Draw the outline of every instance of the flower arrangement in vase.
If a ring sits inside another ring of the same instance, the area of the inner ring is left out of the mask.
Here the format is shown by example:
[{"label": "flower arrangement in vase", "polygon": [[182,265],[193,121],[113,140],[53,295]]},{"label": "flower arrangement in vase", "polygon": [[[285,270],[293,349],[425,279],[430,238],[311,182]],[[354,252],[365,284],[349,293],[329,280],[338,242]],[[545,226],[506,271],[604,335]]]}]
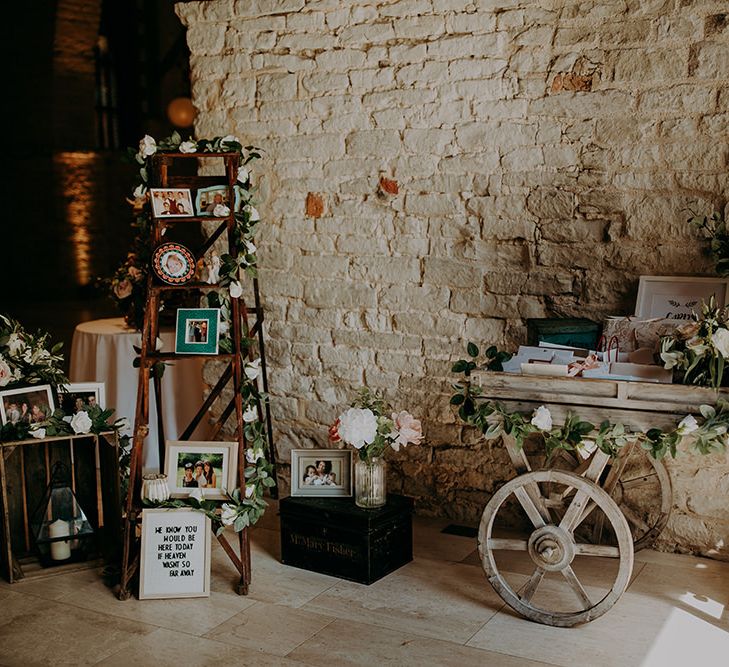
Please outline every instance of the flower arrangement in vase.
[{"label": "flower arrangement in vase", "polygon": [[724,370],[729,354],[729,307],[719,308],[713,295],[707,304],[703,302],[700,316],[694,313],[694,320],[678,327],[672,335],[663,338],[661,342],[661,356],[665,368],[683,372],[682,383],[687,384],[710,386],[717,389],[724,383]]},{"label": "flower arrangement in vase", "polygon": [[359,455],[355,465],[355,502],[359,507],[371,508],[383,506],[386,502],[386,470],[384,455],[388,448],[398,451],[409,444],[420,444],[423,436],[421,422],[406,411],[394,412],[381,393],[371,391],[364,386],[359,391],[356,399],[351,407],[341,414],[329,430],[329,442],[349,444],[357,449]]}]

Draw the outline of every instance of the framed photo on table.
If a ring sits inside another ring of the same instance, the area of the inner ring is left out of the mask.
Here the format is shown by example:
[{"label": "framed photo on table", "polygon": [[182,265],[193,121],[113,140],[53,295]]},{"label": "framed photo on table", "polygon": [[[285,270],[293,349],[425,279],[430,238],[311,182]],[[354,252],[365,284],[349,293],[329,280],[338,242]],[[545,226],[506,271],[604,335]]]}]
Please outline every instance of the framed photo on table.
[{"label": "framed photo on table", "polygon": [[153,214],[155,218],[189,217],[194,215],[194,211],[190,189],[178,188],[151,188],[150,192]]},{"label": "framed photo on table", "polygon": [[188,308],[177,310],[175,346],[175,352],[179,354],[207,354],[214,355],[218,353],[218,336],[220,312],[220,308]]},{"label": "framed photo on table", "polygon": [[178,498],[188,497],[192,489],[201,489],[204,499],[227,500],[226,492],[231,493],[237,486],[238,442],[202,441],[167,441],[165,449],[166,472],[171,496]]},{"label": "framed photo on table", "polygon": [[335,449],[296,449],[291,451],[291,496],[330,497],[352,497],[352,451]]},{"label": "framed photo on table", "polygon": [[693,312],[699,313],[703,302],[708,302],[711,296],[715,296],[718,307],[724,307],[727,303],[728,279],[704,277],[660,276],[640,276],[635,315],[641,318],[658,318],[676,320],[691,320]]},{"label": "framed photo on table", "polygon": [[91,382],[87,383],[70,383],[64,386],[65,391],[59,393],[59,400],[60,406],[66,415],[74,415],[86,406],[91,407],[98,406],[104,409],[106,405],[105,388],[105,383]]},{"label": "framed photo on table", "polygon": [[211,544],[211,519],[196,509],[174,509],[143,509],[142,516],[139,599],[150,599],[210,597]]},{"label": "framed photo on table", "polygon": [[28,425],[45,421],[52,415],[56,408],[51,385],[34,385],[25,387],[0,391],[0,425],[24,423]]}]

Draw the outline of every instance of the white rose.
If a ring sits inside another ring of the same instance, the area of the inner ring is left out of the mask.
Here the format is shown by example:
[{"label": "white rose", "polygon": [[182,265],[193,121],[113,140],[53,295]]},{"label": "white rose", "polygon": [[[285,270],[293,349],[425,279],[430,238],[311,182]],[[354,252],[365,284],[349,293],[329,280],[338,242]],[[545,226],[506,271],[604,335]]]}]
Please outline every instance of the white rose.
[{"label": "white rose", "polygon": [[228,322],[224,321],[220,321],[219,324],[218,330],[220,335],[222,335],[226,334],[229,330],[229,326]]},{"label": "white rose", "polygon": [[179,145],[180,152],[189,154],[197,152],[197,144],[193,141],[184,141]]},{"label": "white rose", "polygon": [[677,430],[680,435],[684,436],[692,433],[698,430],[699,426],[697,421],[693,415],[687,415],[678,425]]},{"label": "white rose", "polygon": [[531,424],[543,431],[551,431],[553,424],[551,414],[549,410],[546,406],[541,406],[534,411],[534,414],[531,420]]},{"label": "white rose", "polygon": [[255,448],[248,448],[245,455],[248,462],[252,464],[255,464],[259,458],[264,458],[265,455],[263,449],[259,447]]},{"label": "white rose", "polygon": [[249,216],[249,221],[254,222],[261,220],[260,215],[256,208],[249,204],[242,209],[247,212]]},{"label": "white rose", "polygon": [[252,255],[253,254],[257,251],[257,247],[256,246],[253,242],[249,240],[245,240],[244,243],[246,250],[246,254]]},{"label": "white rose", "polygon": [[139,151],[140,155],[146,158],[156,153],[157,149],[156,142],[154,138],[149,135],[145,135],[139,142]]},{"label": "white rose", "polygon": [[118,419],[115,423],[116,426],[122,433],[131,431],[131,421],[126,417]]},{"label": "white rose", "polygon": [[213,215],[216,217],[225,217],[229,215],[230,211],[229,207],[228,207],[223,204],[217,204],[213,210]]},{"label": "white rose", "polygon": [[369,409],[350,408],[339,417],[339,424],[337,430],[341,439],[358,449],[373,442],[376,436],[378,424],[377,419],[373,412]]},{"label": "white rose", "polygon": [[13,333],[9,336],[7,344],[8,346],[8,351],[11,357],[15,357],[22,353],[26,347],[25,341],[16,333]]},{"label": "white rose", "polygon": [[260,366],[261,364],[261,359],[259,358],[251,362],[248,362],[245,366],[244,371],[247,378],[252,381],[257,379],[259,377],[261,370]]},{"label": "white rose", "polygon": [[254,495],[255,491],[255,485],[253,484],[247,484],[245,488],[245,496],[246,498],[250,498]]},{"label": "white rose", "polygon": [[243,414],[243,418],[244,422],[249,423],[255,422],[258,418],[258,414],[257,410],[255,406],[249,406]]},{"label": "white rose", "polygon": [[711,342],[717,350],[725,359],[729,358],[729,330],[723,328],[719,328],[711,335]]},{"label": "white rose", "polygon": [[240,143],[240,141],[236,136],[232,135],[227,135],[221,139],[221,144],[231,142]]},{"label": "white rose", "polygon": [[234,506],[233,506],[225,502],[222,506],[221,522],[226,526],[229,526],[233,524],[237,516],[237,512]]},{"label": "white rose", "polygon": [[42,439],[46,437],[46,429],[44,428],[37,428],[31,431],[32,438],[33,437],[38,439]]},{"label": "white rose", "polygon": [[133,197],[136,199],[142,199],[146,196],[147,190],[147,186],[143,184],[139,184],[133,192]]},{"label": "white rose", "polygon": [[680,352],[662,352],[660,355],[662,360],[664,363],[664,368],[668,370],[680,365],[682,363],[684,358],[684,354]]},{"label": "white rose", "polygon": [[199,488],[192,488],[188,495],[189,498],[193,498],[200,502],[203,500],[204,496],[203,491]]},{"label": "white rose", "polygon": [[80,411],[71,418],[70,424],[76,434],[88,433],[92,426],[92,421],[86,411]]},{"label": "white rose", "polygon": [[246,183],[249,179],[249,172],[247,168],[243,166],[238,168],[237,177],[237,181],[241,183]]},{"label": "white rose", "polygon": [[0,357],[0,387],[5,386],[10,383],[13,379],[13,374],[11,369],[9,365]]},{"label": "white rose", "polygon": [[242,296],[243,292],[242,286],[239,281],[232,281],[229,287],[230,295],[233,298],[238,298]]},{"label": "white rose", "polygon": [[582,440],[577,446],[577,450],[579,454],[583,459],[587,459],[597,448],[596,442],[589,440]]}]

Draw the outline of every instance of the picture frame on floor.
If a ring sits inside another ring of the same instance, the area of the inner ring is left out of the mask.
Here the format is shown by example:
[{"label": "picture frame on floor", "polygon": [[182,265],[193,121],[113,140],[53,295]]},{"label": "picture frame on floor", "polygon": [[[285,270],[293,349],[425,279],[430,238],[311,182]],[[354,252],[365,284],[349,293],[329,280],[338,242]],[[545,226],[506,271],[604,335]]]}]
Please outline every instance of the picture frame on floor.
[{"label": "picture frame on floor", "polygon": [[171,509],[144,509],[142,513],[142,524],[139,590],[139,600],[202,597],[210,597],[211,543],[211,520],[203,513],[191,508],[175,508]]},{"label": "picture frame on floor", "polygon": [[45,384],[43,385],[34,385],[0,391],[0,425],[24,423],[30,425],[42,422],[49,418],[57,408],[51,385]]},{"label": "picture frame on floor", "polygon": [[291,496],[328,497],[349,497],[353,496],[352,473],[353,463],[351,450],[326,449],[294,449],[291,453]]},{"label": "picture frame on floor", "polygon": [[177,310],[175,345],[175,352],[179,354],[197,354],[214,355],[218,353],[218,337],[220,314],[220,308],[186,308]]}]

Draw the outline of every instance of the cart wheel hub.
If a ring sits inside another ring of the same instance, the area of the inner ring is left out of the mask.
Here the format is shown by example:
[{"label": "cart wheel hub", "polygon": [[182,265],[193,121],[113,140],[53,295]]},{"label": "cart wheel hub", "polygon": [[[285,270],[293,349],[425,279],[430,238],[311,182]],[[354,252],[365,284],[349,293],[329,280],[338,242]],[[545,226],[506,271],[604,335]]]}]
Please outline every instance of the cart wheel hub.
[{"label": "cart wheel hub", "polygon": [[569,565],[575,557],[574,540],[566,531],[555,525],[546,525],[534,531],[528,541],[528,551],[534,563],[539,567],[547,571],[560,571]]}]

